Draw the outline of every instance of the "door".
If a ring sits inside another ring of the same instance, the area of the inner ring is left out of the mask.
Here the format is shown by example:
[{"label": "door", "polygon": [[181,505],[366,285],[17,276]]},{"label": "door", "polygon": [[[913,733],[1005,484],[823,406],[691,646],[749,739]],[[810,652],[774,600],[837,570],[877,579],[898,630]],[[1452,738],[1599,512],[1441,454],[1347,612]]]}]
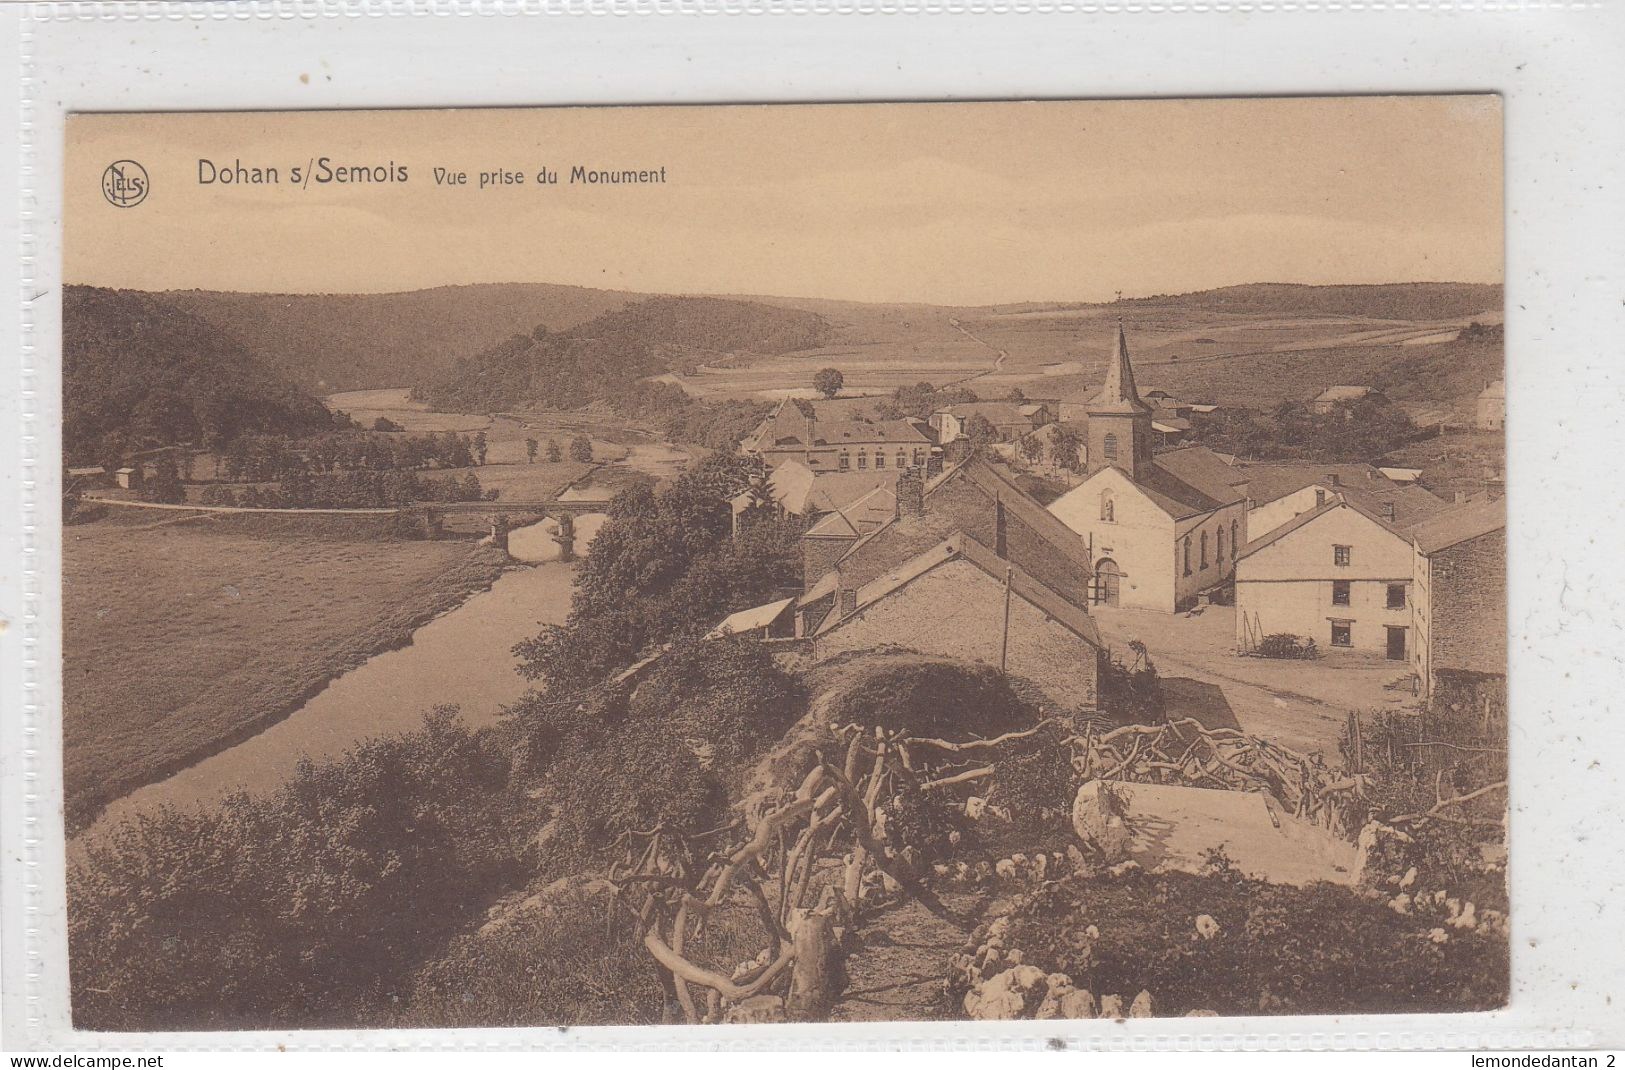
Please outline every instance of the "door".
[{"label": "door", "polygon": [[1121,572],[1114,560],[1105,557],[1096,565],[1096,603],[1112,606],[1119,606]]},{"label": "door", "polygon": [[1407,628],[1396,626],[1387,626],[1386,630],[1387,636],[1386,655],[1389,660],[1403,661],[1407,659]]}]

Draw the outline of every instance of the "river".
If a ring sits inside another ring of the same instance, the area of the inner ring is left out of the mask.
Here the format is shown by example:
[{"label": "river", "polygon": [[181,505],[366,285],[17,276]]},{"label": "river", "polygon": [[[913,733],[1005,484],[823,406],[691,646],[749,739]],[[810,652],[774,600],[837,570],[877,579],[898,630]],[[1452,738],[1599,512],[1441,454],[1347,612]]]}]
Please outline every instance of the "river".
[{"label": "river", "polygon": [[154,811],[164,804],[186,807],[215,802],[237,789],[260,793],[275,789],[290,777],[301,758],[333,758],[366,739],[417,727],[426,711],[438,703],[457,704],[470,727],[496,721],[502,706],[519,698],[530,685],[516,673],[512,645],[537,633],[543,623],[562,623],[569,610],[575,565],[554,562],[505,572],[493,586],[415,631],[409,646],[381,653],[339,677],[290,716],[249,739],[161,781],[116,800],[84,836],[95,836],[125,817]]}]

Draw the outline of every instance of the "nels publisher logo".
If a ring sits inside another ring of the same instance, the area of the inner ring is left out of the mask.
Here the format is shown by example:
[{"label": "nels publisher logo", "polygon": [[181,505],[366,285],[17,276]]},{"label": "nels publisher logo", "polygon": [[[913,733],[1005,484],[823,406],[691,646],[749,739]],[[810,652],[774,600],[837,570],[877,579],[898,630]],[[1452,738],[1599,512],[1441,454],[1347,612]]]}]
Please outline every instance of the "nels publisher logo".
[{"label": "nels publisher logo", "polygon": [[107,200],[116,207],[127,208],[140,204],[146,197],[150,187],[150,180],[143,166],[133,160],[120,160],[109,165],[104,172],[101,181],[102,190]]}]

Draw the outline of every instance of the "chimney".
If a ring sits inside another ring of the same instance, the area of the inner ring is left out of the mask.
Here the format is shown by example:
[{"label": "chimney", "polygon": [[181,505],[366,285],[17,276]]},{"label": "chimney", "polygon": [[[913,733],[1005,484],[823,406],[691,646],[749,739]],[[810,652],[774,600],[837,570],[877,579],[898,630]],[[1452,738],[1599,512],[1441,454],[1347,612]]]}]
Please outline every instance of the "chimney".
[{"label": "chimney", "polygon": [[1376,469],[1367,467],[1366,472],[1369,482],[1374,482],[1377,474]]},{"label": "chimney", "polygon": [[1383,503],[1382,508],[1382,515],[1385,520],[1392,522],[1395,520],[1396,511],[1394,502],[1388,501]]},{"label": "chimney", "polygon": [[912,467],[907,469],[898,476],[895,489],[896,503],[896,515],[898,519],[923,516],[925,511],[923,498],[924,488],[924,476],[920,468]]},{"label": "chimney", "polygon": [[999,558],[1004,559],[1008,557],[1006,512],[1001,498],[995,497],[995,553]]},{"label": "chimney", "polygon": [[1336,487],[1341,485],[1340,475],[1336,473],[1329,473],[1329,480],[1332,486]]}]

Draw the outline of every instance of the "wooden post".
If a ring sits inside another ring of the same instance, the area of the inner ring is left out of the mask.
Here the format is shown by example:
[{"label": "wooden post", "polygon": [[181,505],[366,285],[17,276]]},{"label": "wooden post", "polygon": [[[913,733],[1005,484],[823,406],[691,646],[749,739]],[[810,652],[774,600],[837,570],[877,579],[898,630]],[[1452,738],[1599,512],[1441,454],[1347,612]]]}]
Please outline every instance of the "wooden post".
[{"label": "wooden post", "polygon": [[793,935],[794,958],[790,990],[786,1005],[786,1016],[793,1021],[823,1021],[845,986],[839,946],[835,937],[830,916],[822,913],[808,913],[802,918]]},{"label": "wooden post", "polygon": [[1013,567],[1007,565],[1004,588],[1003,624],[1001,638],[1001,652],[999,666],[1001,673],[1006,672],[1011,604],[1011,594]]}]

